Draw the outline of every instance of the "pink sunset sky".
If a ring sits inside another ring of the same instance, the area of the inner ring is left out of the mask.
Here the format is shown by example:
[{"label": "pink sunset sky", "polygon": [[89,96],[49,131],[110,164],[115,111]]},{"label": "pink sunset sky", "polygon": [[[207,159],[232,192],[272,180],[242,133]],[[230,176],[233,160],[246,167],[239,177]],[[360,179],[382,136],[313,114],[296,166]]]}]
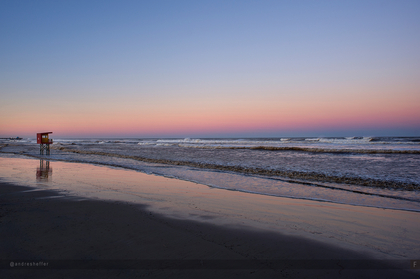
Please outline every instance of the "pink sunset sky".
[{"label": "pink sunset sky", "polygon": [[0,34],[3,39],[0,56],[0,137],[35,137],[36,132],[53,131],[55,137],[232,137],[333,136],[420,136],[420,10],[420,1],[342,1],[304,2],[263,1],[259,2],[209,1],[153,1],[146,3],[140,1],[60,2],[3,1],[0,5]]}]

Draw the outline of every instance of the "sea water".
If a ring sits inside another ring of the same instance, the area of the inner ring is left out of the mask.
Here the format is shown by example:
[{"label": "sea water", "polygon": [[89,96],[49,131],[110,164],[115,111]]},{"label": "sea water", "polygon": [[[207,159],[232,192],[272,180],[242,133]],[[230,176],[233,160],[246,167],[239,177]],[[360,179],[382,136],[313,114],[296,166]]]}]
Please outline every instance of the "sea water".
[{"label": "sea water", "polygon": [[51,147],[51,156],[39,155],[39,147],[35,139],[13,140],[0,140],[0,147],[4,157],[7,153],[65,161],[91,163],[136,170],[147,173],[191,181],[218,188],[255,194],[314,200],[363,206],[415,211],[420,211],[420,137],[330,137],[328,138],[297,138],[205,139],[136,139],[132,138],[110,139],[54,139],[54,143]]}]

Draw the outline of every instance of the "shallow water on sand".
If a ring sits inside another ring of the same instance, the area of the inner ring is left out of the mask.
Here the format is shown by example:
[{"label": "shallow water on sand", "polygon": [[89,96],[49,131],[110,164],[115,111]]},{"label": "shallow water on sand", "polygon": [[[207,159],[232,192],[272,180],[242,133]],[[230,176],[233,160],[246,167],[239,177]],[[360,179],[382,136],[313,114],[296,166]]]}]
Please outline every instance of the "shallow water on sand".
[{"label": "shallow water on sand", "polygon": [[25,159],[20,156],[12,155],[8,158],[0,157],[0,175],[2,181],[36,187],[40,190],[57,190],[62,194],[55,197],[59,199],[69,195],[87,198],[114,200],[147,205],[150,210],[174,218],[188,219],[220,225],[273,231],[312,238],[355,250],[374,254],[378,257],[389,258],[415,258],[420,252],[417,233],[420,229],[420,213],[401,210],[381,209],[307,200],[293,199],[234,191],[228,191],[185,181],[146,174],[131,170],[86,164],[51,161],[35,159]]},{"label": "shallow water on sand", "polygon": [[420,138],[353,138],[301,138],[279,139],[63,139],[54,140],[50,156],[39,155],[39,147],[32,139],[16,141],[4,140],[0,147],[0,154],[19,154],[54,160],[77,162],[85,162],[118,167],[196,182],[217,188],[235,191],[290,198],[335,202],[336,203],[413,211],[420,211]]}]

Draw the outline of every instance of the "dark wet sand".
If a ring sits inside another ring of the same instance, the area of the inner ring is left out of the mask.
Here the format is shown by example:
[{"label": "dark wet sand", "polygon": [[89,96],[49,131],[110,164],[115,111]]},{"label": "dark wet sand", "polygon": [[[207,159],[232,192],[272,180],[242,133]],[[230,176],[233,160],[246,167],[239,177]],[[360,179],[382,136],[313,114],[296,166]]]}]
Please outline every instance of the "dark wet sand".
[{"label": "dark wet sand", "polygon": [[[241,228],[234,229],[187,220],[177,220],[161,216],[148,210],[147,206],[117,202],[82,199],[75,197],[53,197],[62,195],[52,191],[27,191],[33,188],[5,183],[0,183],[0,278],[78,278],[82,277],[107,278],[145,277],[152,278],[335,278],[418,278],[411,270],[394,268],[405,266],[409,269],[409,262],[398,262],[372,261],[365,255],[303,238]],[[49,262],[49,267],[41,268],[37,267],[29,268],[10,267],[10,261]]]}]

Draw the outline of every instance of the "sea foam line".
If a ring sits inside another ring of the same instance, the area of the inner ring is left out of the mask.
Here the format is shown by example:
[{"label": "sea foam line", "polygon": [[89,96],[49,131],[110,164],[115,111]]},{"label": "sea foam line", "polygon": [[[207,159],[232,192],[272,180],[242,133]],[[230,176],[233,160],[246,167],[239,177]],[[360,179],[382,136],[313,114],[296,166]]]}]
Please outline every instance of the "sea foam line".
[{"label": "sea foam line", "polygon": [[230,166],[206,163],[200,163],[188,161],[179,161],[163,159],[154,159],[137,156],[126,155],[96,151],[92,151],[72,149],[61,146],[54,147],[54,148],[62,151],[88,155],[98,155],[110,157],[123,158],[136,160],[151,163],[188,166],[204,169],[210,169],[228,171],[254,175],[275,176],[291,178],[324,182],[342,183],[363,186],[369,186],[373,187],[412,190],[420,190],[420,184],[416,183],[391,181],[386,181],[369,178],[351,177],[343,176],[343,177],[328,175],[320,173],[295,171],[271,170],[256,168],[251,168],[239,166]]},{"label": "sea foam line", "polygon": [[[360,203],[354,203],[335,200],[318,198],[313,197],[299,196],[269,193],[243,189],[232,188],[224,187],[195,180],[177,176],[175,175],[167,175],[152,171],[147,171],[134,167],[118,164],[106,162],[90,161],[71,159],[63,159],[55,158],[49,160],[77,163],[85,163],[132,170],[143,172],[147,174],[162,176],[200,184],[210,187],[224,190],[240,192],[252,194],[295,199],[323,202],[328,202],[355,206],[359,206],[397,210],[409,211],[416,212],[420,212],[420,209],[401,207],[394,207],[375,205]],[[317,187],[321,187],[333,190],[341,190],[358,194],[362,194],[398,200],[418,203],[419,201],[402,197],[398,197],[376,193],[368,193],[356,190],[352,190],[306,182],[300,181],[286,180],[270,177],[262,177],[265,179],[270,179],[284,181],[290,183],[294,183]],[[33,157],[34,158],[40,158],[40,155],[18,153],[16,155]],[[132,159],[127,156],[115,154],[118,157]],[[6,153],[16,154],[12,152],[0,152],[2,153]],[[84,152],[75,152],[78,153],[86,153]],[[94,152],[86,152],[89,153],[96,153]]]},{"label": "sea foam line", "polygon": [[[338,148],[340,149],[332,148],[304,147],[295,147],[297,146],[289,147],[265,146],[227,146],[217,145],[213,146],[185,144],[177,144],[177,146],[182,147],[192,148],[215,149],[245,149],[254,150],[277,151],[299,151],[303,152],[324,153],[349,153],[372,154],[420,154],[420,150],[406,150],[384,149],[364,149]],[[170,144],[167,145],[170,146]]]}]

